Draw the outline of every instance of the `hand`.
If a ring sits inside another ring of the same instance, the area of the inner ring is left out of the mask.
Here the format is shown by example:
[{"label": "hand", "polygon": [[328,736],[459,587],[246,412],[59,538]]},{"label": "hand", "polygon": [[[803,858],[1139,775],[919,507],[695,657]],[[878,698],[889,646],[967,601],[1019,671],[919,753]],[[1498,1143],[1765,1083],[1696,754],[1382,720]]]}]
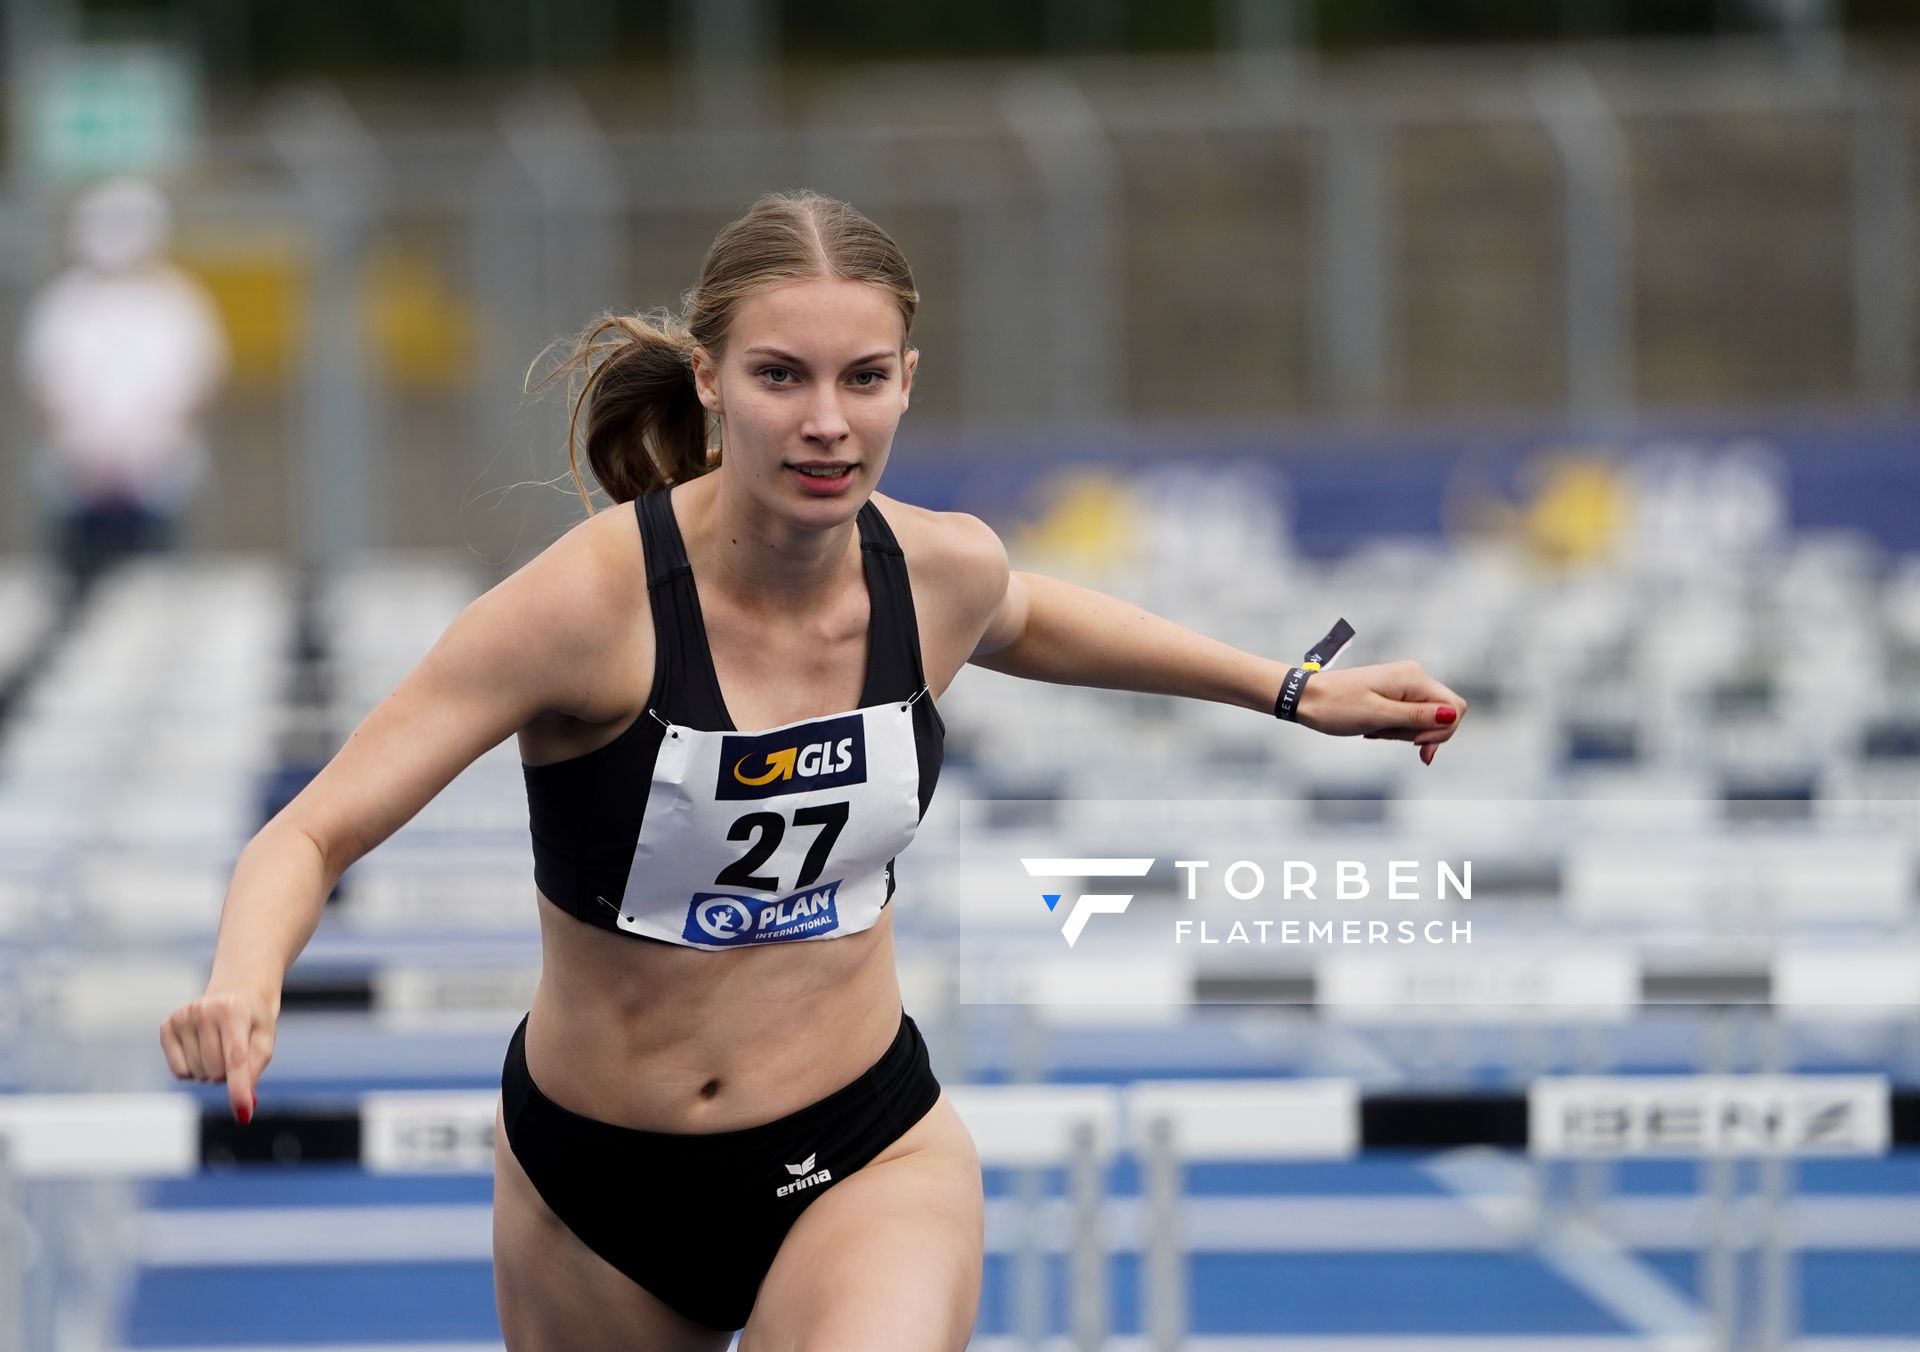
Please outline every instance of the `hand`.
[{"label": "hand", "polygon": [[1316,673],[1308,679],[1297,710],[1298,723],[1328,735],[1409,741],[1417,745],[1423,763],[1431,764],[1439,744],[1454,735],[1467,708],[1466,701],[1422,670],[1413,660]]},{"label": "hand", "polygon": [[242,1125],[250,1121],[256,1107],[256,1082],[272,1057],[278,1009],[255,991],[242,989],[212,990],[176,1009],[160,1026],[160,1041],[175,1078],[228,1084],[231,1108]]}]

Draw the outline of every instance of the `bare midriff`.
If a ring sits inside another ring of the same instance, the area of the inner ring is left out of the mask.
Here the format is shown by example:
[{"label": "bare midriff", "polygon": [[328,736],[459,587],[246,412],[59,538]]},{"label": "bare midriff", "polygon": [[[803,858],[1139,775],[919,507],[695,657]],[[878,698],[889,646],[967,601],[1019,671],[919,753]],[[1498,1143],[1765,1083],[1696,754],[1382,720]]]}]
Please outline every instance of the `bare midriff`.
[{"label": "bare midriff", "polygon": [[891,931],[891,904],[870,930],[829,940],[758,944],[721,952],[643,941],[584,924],[540,896],[544,967],[529,1019],[526,1044],[529,1073],[542,1093],[566,1109],[614,1125],[661,1132],[704,1133],[752,1127],[787,1115],[852,1082],[884,1054],[899,1028],[900,1004]]}]

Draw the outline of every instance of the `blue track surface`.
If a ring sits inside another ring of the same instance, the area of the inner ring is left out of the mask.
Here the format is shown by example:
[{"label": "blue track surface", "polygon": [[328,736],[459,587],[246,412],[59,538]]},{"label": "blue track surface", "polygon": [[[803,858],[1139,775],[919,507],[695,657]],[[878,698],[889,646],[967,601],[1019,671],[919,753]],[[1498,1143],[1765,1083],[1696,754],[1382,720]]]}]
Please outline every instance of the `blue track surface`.
[{"label": "blue track surface", "polygon": [[[1801,1255],[1797,1265],[1800,1327],[1807,1336],[1844,1337],[1848,1336],[1913,1337],[1920,1328],[1920,1252],[1825,1250]],[[1702,1266],[1697,1252],[1664,1250],[1641,1253],[1640,1257],[1674,1285],[1699,1299],[1705,1297],[1700,1283]],[[1752,1289],[1752,1262],[1742,1265],[1741,1279],[1746,1289]]]},{"label": "blue track surface", "polygon": [[[1188,1266],[1192,1333],[1225,1335],[1287,1332],[1297,1335],[1624,1333],[1633,1331],[1547,1268],[1521,1254],[1197,1254]],[[477,1261],[404,1264],[222,1267],[147,1272],[135,1286],[127,1333],[133,1347],[497,1339],[489,1265]],[[1911,1336],[1920,1329],[1920,1254],[1830,1251],[1803,1255],[1798,1269],[1802,1328],[1811,1336]],[[1011,1259],[993,1254],[986,1263],[978,1331],[987,1334],[1011,1330],[1014,1274]],[[1140,1332],[1138,1262],[1123,1254],[1109,1263],[1110,1327],[1117,1334]],[[1697,1295],[1698,1259],[1693,1253],[1653,1252],[1642,1259],[1680,1290]],[[1064,1263],[1047,1261],[1052,1328],[1066,1330]]]},{"label": "blue track surface", "polygon": [[217,1267],[144,1273],[135,1286],[128,1323],[129,1346],[234,1345],[499,1339],[489,1264],[477,1262],[434,1263],[327,1265],[292,1267]]},{"label": "blue track surface", "polygon": [[[1196,1252],[1188,1265],[1190,1329],[1199,1335],[1620,1335],[1635,1330],[1532,1252]],[[246,1346],[431,1341],[483,1341],[499,1337],[485,1261],[162,1268],[143,1271],[133,1287],[126,1330],[128,1346]],[[370,1176],[351,1166],[256,1166],[230,1169],[153,1186],[148,1207],[155,1209],[486,1205],[491,1181],[481,1176]],[[1797,1260],[1799,1318],[1809,1336],[1911,1336],[1920,1335],[1920,1251],[1828,1251],[1802,1253]],[[1445,1196],[1426,1155],[1409,1153],[1339,1163],[1198,1165],[1187,1171],[1190,1197],[1236,1197],[1384,1199]],[[1804,1161],[1795,1166],[1802,1194],[1920,1198],[1920,1153],[1880,1159]],[[1692,1162],[1642,1161],[1612,1167],[1613,1191],[1636,1196],[1686,1195],[1700,1190],[1703,1171]],[[1014,1261],[994,1252],[986,1261],[978,1333],[990,1335],[1014,1330]],[[1110,1327],[1116,1335],[1141,1332],[1139,1258],[1122,1252],[1109,1261]],[[1659,1250],[1635,1255],[1646,1268],[1691,1300],[1703,1301],[1697,1252]],[[1065,1260],[1045,1259],[1051,1326],[1067,1331]],[[1138,1193],[1138,1172],[1124,1159],[1108,1179],[1115,1196]],[[997,1168],[985,1176],[989,1197],[1007,1196],[1015,1179]],[[1046,1191],[1058,1196],[1065,1180],[1056,1170],[1045,1175]],[[1749,1263],[1742,1289],[1753,1290]]]},{"label": "blue track surface", "polygon": [[[491,1180],[481,1175],[372,1177],[352,1166],[236,1166],[151,1187],[148,1212],[190,1223],[194,1210],[429,1206],[473,1208],[471,1236],[461,1215],[443,1217],[465,1244],[463,1261],[244,1264],[245,1254],[215,1255],[220,1265],[151,1267],[136,1274],[124,1337],[131,1348],[484,1341],[498,1338],[486,1249]],[[1194,1335],[1283,1335],[1324,1339],[1337,1352],[1342,1336],[1631,1336],[1644,1330],[1590,1276],[1519,1241],[1511,1248],[1260,1250],[1194,1251],[1187,1268],[1189,1326]],[[1390,1227],[1396,1200],[1430,1207],[1455,1196],[1434,1153],[1384,1151],[1343,1162],[1196,1164],[1185,1169],[1185,1194],[1198,1202],[1269,1199],[1276,1208],[1327,1199],[1374,1209]],[[1920,1249],[1808,1250],[1794,1257],[1798,1322],[1807,1335],[1920,1338]],[[1197,1040],[1201,1052],[1183,1062],[1150,1033],[1132,1039],[1104,1032],[1054,1039],[1046,1060],[1055,1083],[1119,1084],[1160,1074],[1181,1079],[1327,1073],[1323,1066],[1283,1063],[1272,1051],[1223,1024]],[[1830,1207],[1855,1197],[1920,1210],[1920,1151],[1880,1158],[1795,1161],[1788,1172],[1795,1195]],[[288,1073],[271,1082],[267,1107],[352,1106],[363,1091],[379,1088],[494,1089],[495,1073],[347,1081]],[[1638,1160],[1590,1167],[1622,1205],[1698,1197],[1708,1191],[1709,1170],[1692,1160]],[[1692,1073],[1699,1069],[1697,1028],[1655,1016],[1638,1024],[1610,1070],[1621,1073]],[[1703,1307],[1700,1254],[1677,1246],[1617,1256],[1683,1306]],[[1015,1332],[1016,1263],[997,1248],[986,1259],[977,1331],[984,1336]],[[1141,1332],[1140,1256],[1123,1250],[1108,1262],[1109,1326],[1116,1335]],[[1506,1042],[1493,1038],[1449,1069],[1452,1080],[1513,1087],[1516,1070],[1499,1059]],[[1056,1254],[1041,1261],[1051,1328],[1067,1331],[1065,1260]],[[1135,1161],[1123,1154],[1106,1173],[1108,1195],[1137,1199],[1142,1181]],[[1486,1160],[1485,1186],[1510,1189],[1534,1169],[1524,1158]],[[990,1035],[975,1044],[977,1079],[1005,1078]],[[983,1178],[989,1200],[1012,1198],[1017,1178],[993,1168]],[[330,1253],[352,1252],[355,1219],[344,1209]],[[1732,1171],[1741,1194],[1760,1191],[1760,1170],[1749,1160]],[[1563,1194],[1575,1167],[1557,1162],[1539,1173]],[[1830,1069],[1857,1068],[1806,1046],[1798,1059]],[[1064,1170],[1039,1174],[1042,1195],[1065,1194]],[[1740,1280],[1743,1301],[1757,1289],[1750,1258]],[[1580,1069],[1556,1050],[1545,1058],[1556,1069]],[[224,1108],[224,1093],[202,1089],[203,1101]],[[297,1257],[303,1236],[295,1233],[284,1247]]]}]

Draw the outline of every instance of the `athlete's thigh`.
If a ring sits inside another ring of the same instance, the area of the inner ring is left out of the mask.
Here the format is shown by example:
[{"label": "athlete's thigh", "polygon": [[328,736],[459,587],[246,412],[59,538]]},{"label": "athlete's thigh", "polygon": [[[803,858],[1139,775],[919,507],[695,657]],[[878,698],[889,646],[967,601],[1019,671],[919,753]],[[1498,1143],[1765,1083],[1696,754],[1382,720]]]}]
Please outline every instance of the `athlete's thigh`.
[{"label": "athlete's thigh", "polygon": [[[493,1208],[494,1281],[502,1332],[509,1352],[596,1352],[600,1349],[646,1349],[650,1352],[725,1352],[732,1336],[689,1322],[587,1248],[547,1207],[511,1151],[497,1110],[495,1125],[495,1184]],[[636,1218],[637,1224],[660,1223],[659,1217]]]},{"label": "athlete's thigh", "polygon": [[980,1165],[973,1143],[956,1110],[943,1092],[933,1109],[875,1161],[835,1184],[807,1207],[784,1238],[741,1337],[739,1352],[957,1352],[969,1342],[979,1300],[984,1229]]}]

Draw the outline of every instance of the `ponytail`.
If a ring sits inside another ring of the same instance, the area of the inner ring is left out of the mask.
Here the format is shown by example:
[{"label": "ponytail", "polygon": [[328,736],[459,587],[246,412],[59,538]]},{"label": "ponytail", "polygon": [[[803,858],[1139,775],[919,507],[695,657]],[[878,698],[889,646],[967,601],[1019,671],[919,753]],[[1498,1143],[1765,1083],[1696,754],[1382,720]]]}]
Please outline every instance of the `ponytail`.
[{"label": "ponytail", "polygon": [[718,449],[709,450],[708,415],[695,390],[689,358],[695,341],[682,321],[664,309],[640,315],[603,314],[576,337],[566,357],[537,383],[539,388],[564,375],[577,382],[568,421],[568,458],[576,487],[590,515],[594,509],[577,452],[583,444],[595,480],[617,504],[702,475],[719,464]]}]

